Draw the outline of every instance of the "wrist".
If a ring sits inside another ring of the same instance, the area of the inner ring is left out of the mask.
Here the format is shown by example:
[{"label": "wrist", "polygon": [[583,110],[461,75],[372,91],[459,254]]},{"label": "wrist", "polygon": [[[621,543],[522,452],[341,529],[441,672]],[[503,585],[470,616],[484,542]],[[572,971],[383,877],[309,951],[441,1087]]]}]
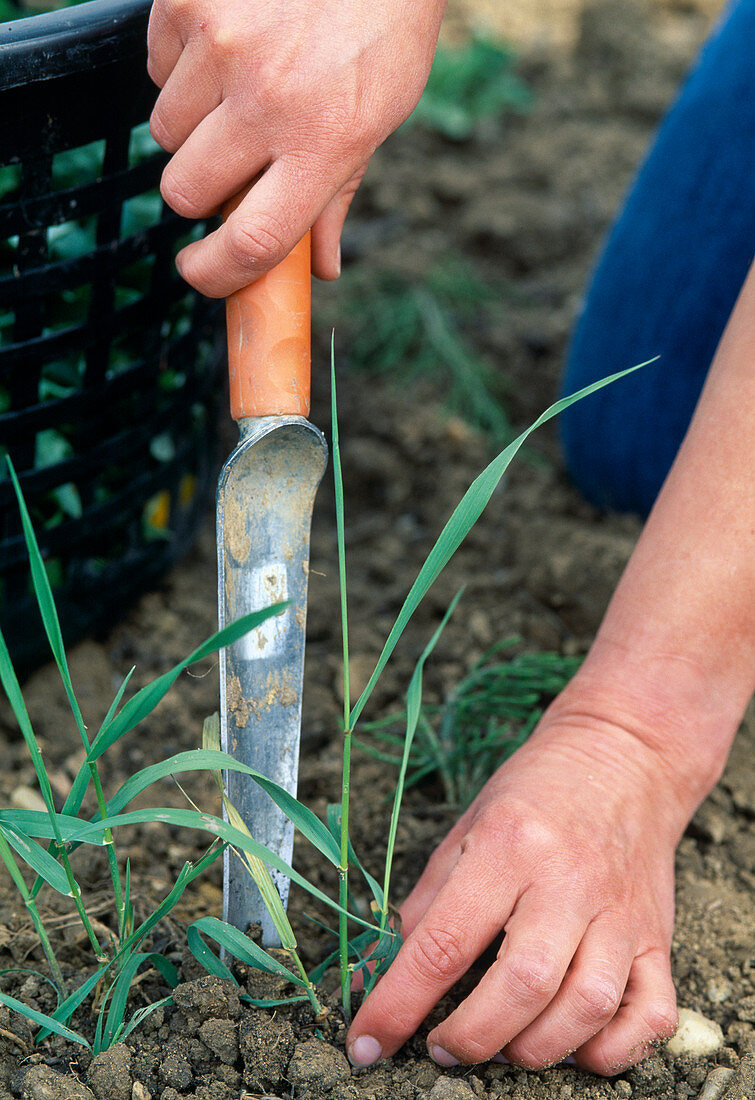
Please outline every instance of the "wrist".
[{"label": "wrist", "polygon": [[720,778],[746,704],[710,681],[704,670],[686,658],[666,653],[649,654],[599,636],[579,672],[547,711],[542,725],[580,727],[591,752],[609,756],[616,751],[622,758],[631,757],[636,766],[668,793],[668,811],[672,826],[681,833],[699,805]]}]

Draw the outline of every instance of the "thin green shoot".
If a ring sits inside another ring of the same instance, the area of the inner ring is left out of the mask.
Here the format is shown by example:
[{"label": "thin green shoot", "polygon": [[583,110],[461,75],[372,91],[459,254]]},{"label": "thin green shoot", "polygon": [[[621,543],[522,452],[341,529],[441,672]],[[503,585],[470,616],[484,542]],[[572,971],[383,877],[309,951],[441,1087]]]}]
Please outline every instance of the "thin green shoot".
[{"label": "thin green shoot", "polygon": [[[352,724],[350,720],[350,699],[348,621],[346,579],[344,498],[339,436],[335,372],[334,332],[331,337],[331,415],[337,539],[343,656],[344,733],[343,742],[341,815],[340,832],[339,898],[342,910],[347,910],[349,893],[349,818]],[[351,973],[348,960],[348,920],[342,912],[339,916],[340,974],[342,1002],[347,1019],[351,1016]]]},{"label": "thin green shoot", "polygon": [[422,653],[415,667],[407,693],[407,712],[403,754],[399,771],[389,829],[383,885],[383,906],[380,912],[380,928],[383,933],[388,926],[389,910],[390,883],[398,822],[404,791],[406,774],[421,708],[422,684],[422,676],[425,664],[436,645],[463,593],[461,589],[454,597],[441,622]]}]

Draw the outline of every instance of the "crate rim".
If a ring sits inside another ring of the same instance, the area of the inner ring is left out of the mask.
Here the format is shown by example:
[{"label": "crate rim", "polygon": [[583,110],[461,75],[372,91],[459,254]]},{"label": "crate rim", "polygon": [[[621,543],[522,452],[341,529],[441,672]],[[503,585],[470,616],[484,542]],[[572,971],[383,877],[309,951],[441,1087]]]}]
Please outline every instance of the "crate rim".
[{"label": "crate rim", "polygon": [[50,79],[90,66],[105,42],[131,29],[142,34],[152,0],[87,0],[72,7],[28,16],[0,24],[0,91],[35,81]]}]

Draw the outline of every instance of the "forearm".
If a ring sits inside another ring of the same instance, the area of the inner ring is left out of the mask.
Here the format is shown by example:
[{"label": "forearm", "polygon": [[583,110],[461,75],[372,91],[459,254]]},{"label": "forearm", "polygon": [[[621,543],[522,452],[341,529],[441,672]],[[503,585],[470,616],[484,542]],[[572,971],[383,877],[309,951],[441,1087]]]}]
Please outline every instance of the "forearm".
[{"label": "forearm", "polygon": [[613,694],[622,710],[632,716],[638,735],[660,752],[676,772],[693,809],[718,778],[745,707],[755,687],[755,333],[755,266],[750,272],[720,344],[690,429],[612,600],[578,683],[582,693]]}]

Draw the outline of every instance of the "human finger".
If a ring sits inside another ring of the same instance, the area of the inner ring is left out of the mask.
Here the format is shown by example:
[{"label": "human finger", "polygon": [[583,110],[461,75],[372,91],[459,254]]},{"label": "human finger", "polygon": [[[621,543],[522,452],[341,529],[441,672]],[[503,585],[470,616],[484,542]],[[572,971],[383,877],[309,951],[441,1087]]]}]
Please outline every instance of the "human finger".
[{"label": "human finger", "polygon": [[344,224],[350,206],[363,178],[367,167],[366,163],[358,168],[348,181],[329,202],[312,227],[312,264],[313,274],[320,279],[331,280],[338,278],[341,268],[341,249],[340,242]]},{"label": "human finger", "polygon": [[427,1036],[429,1056],[442,1065],[485,1062],[503,1048],[544,1011],[556,996],[584,934],[588,921],[584,903],[565,907],[554,920],[554,898],[537,885],[521,896],[506,925],[506,934],[497,959],[480,980],[476,987],[454,1011]]},{"label": "human finger", "polygon": [[658,947],[634,958],[621,1005],[612,1020],[595,1036],[576,1050],[575,1058],[579,1066],[597,1074],[611,1076],[639,1061],[649,1053],[653,1044],[669,1038],[676,1030],[678,1023],[676,995],[671,976],[668,952]]},{"label": "human finger", "polygon": [[214,213],[264,169],[270,159],[269,148],[262,138],[258,138],[253,128],[242,130],[229,101],[225,100],[209,114],[203,118],[173,156],[163,171],[160,187],[165,202],[181,216],[194,219],[206,217]]},{"label": "human finger", "polygon": [[169,13],[164,0],[155,0],[150,12],[147,35],[148,56],[147,67],[149,76],[158,87],[162,88],[176,65],[184,47],[184,38]]},{"label": "human finger", "polygon": [[222,88],[217,77],[207,65],[203,64],[199,47],[194,43],[189,43],[180,56],[164,84],[154,106],[150,119],[150,130],[155,140],[168,152],[175,153],[206,117],[222,103]]},{"label": "human finger", "polygon": [[622,1000],[635,951],[635,939],[615,916],[601,914],[588,927],[557,994],[543,1012],[505,1047],[504,1054],[508,1061],[530,1069],[539,1069],[559,1062],[593,1037],[615,1016]]},{"label": "human finger", "polygon": [[176,262],[182,278],[209,297],[224,297],[243,286],[250,284],[281,261],[304,235],[319,210],[311,211],[301,175],[291,164],[279,159],[266,170],[222,226],[203,239],[189,245],[179,253]]},{"label": "human finger", "polygon": [[462,841],[466,831],[466,814],[452,829],[431,855],[412,891],[400,906],[403,935],[408,936],[418,924],[451,874],[462,854]]},{"label": "human finger", "polygon": [[[504,873],[495,860],[482,860],[464,853],[453,873],[419,923],[404,943],[391,967],[363,1003],[353,1022],[347,1038],[347,1052],[354,1065],[366,1065],[394,1053],[418,1027],[438,1000],[459,980],[500,931],[516,900],[513,879]],[[486,900],[480,907],[480,897]]]}]

